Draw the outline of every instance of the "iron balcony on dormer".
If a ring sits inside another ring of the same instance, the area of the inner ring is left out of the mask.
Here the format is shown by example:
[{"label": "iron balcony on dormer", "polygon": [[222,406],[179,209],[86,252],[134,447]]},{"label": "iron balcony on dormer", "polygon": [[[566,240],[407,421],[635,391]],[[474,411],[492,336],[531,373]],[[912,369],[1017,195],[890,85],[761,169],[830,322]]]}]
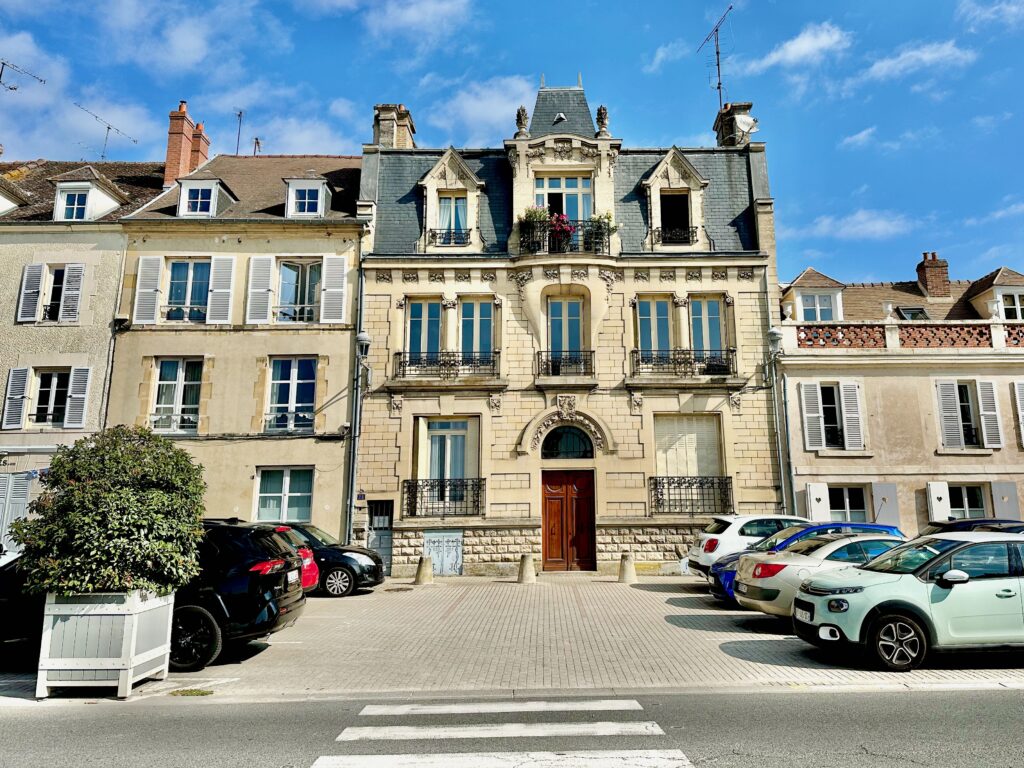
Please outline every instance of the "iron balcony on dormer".
[{"label": "iron balcony on dormer", "polygon": [[604,220],[565,220],[557,224],[546,221],[527,221],[519,222],[520,238],[520,251],[526,253],[608,253],[610,241],[610,228]]},{"label": "iron balcony on dormer", "polygon": [[465,246],[470,244],[472,229],[459,229],[449,228],[447,229],[430,229],[428,232],[428,244],[434,246]]},{"label": "iron balcony on dormer", "polygon": [[669,245],[692,245],[697,243],[697,235],[698,229],[695,225],[690,227],[656,228],[652,230],[654,244]]}]

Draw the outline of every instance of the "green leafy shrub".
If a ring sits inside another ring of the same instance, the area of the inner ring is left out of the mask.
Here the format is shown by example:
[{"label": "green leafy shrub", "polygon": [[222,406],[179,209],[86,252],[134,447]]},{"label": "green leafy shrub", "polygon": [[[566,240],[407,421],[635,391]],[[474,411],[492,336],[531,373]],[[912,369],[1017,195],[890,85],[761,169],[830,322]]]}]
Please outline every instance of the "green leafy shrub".
[{"label": "green leafy shrub", "polygon": [[12,538],[24,549],[22,564],[30,591],[60,593],[120,592],[138,589],[164,594],[186,583],[198,574],[198,545],[202,537],[203,496],[205,489],[201,468],[184,449],[142,427],[117,426],[58,449],[41,481],[45,490],[30,506],[30,516],[12,524]]}]

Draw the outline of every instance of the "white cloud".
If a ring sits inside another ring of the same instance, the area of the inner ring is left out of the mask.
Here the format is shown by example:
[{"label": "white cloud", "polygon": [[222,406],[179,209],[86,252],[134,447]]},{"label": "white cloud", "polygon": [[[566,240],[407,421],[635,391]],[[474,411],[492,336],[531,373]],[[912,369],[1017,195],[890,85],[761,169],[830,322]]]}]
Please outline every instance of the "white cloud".
[{"label": "white cloud", "polygon": [[357,120],[359,115],[359,110],[357,105],[352,100],[342,97],[338,97],[331,102],[328,108],[329,113],[340,120],[347,122],[352,122]]},{"label": "white cloud", "polygon": [[1011,28],[1024,24],[1024,0],[1000,0],[996,2],[982,3],[971,0],[961,0],[957,8],[956,17],[966,22],[970,31],[975,31],[982,26],[992,24]]},{"label": "white cloud", "polygon": [[715,133],[708,131],[704,131],[679,137],[673,140],[674,145],[680,147],[712,147],[716,146],[717,140]]},{"label": "white cloud", "polygon": [[871,143],[874,138],[877,131],[877,126],[871,126],[853,134],[845,137],[837,144],[841,148],[860,148],[866,146]]},{"label": "white cloud", "polygon": [[972,118],[970,122],[975,128],[984,133],[992,133],[999,125],[1010,125],[1009,121],[1014,115],[1009,112],[1004,112],[1000,114],[994,114],[978,115]]},{"label": "white cloud", "polygon": [[931,78],[920,83],[913,84],[910,88],[911,92],[923,95],[935,102],[940,102],[946,99],[950,95],[950,91],[939,86],[937,79]]},{"label": "white cloud", "polygon": [[798,239],[813,238],[830,238],[844,240],[878,240],[891,238],[907,233],[915,228],[915,224],[904,214],[894,211],[862,208],[844,216],[826,215],[818,217],[806,227],[780,228],[780,236]]},{"label": "white cloud", "polygon": [[449,99],[436,102],[430,108],[426,122],[447,132],[447,141],[473,147],[488,146],[511,134],[514,130],[515,113],[519,105],[532,103],[535,92],[533,81],[519,75],[514,75],[467,83]]},{"label": "white cloud", "polygon": [[824,22],[817,24],[809,24],[796,36],[780,44],[762,58],[748,62],[743,69],[747,74],[759,74],[773,67],[793,68],[808,65],[818,64],[830,55],[837,55],[849,48],[852,42],[852,36],[846,31],[829,22]]},{"label": "white cloud", "polygon": [[341,12],[347,12],[355,10],[361,5],[361,0],[295,0],[294,5],[297,10],[322,14],[329,14]]},{"label": "white cloud", "polygon": [[932,70],[936,68],[960,68],[968,66],[976,60],[978,54],[970,49],[960,48],[953,39],[942,42],[928,43],[906,48],[894,55],[878,59],[854,79],[861,81],[885,81],[898,79],[923,70]]},{"label": "white cloud", "polygon": [[421,57],[428,52],[437,48],[449,39],[460,29],[473,21],[473,11],[470,0],[378,0],[364,10],[363,21],[370,34],[377,40],[390,43],[400,41],[412,44],[417,56]]},{"label": "white cloud", "polygon": [[1008,204],[987,214],[977,217],[971,217],[965,220],[966,224],[971,226],[1024,215],[1024,202],[1016,201],[1008,201]]},{"label": "white cloud", "polygon": [[689,52],[689,48],[683,40],[677,39],[658,47],[652,57],[650,62],[643,66],[643,72],[650,74],[659,72],[663,65],[684,58]]},{"label": "white cloud", "polygon": [[359,152],[360,146],[357,142],[339,133],[325,121],[314,117],[298,116],[274,117],[269,120],[253,124],[248,128],[255,136],[259,136],[261,141],[261,154],[353,154]]}]

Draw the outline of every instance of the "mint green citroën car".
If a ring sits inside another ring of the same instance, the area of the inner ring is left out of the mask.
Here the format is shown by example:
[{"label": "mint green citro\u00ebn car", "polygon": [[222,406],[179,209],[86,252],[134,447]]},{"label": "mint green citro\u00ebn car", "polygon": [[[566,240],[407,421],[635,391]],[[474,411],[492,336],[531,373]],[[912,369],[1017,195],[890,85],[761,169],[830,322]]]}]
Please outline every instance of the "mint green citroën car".
[{"label": "mint green citro\u00ebn car", "polygon": [[930,535],[898,546],[864,565],[842,569],[803,581],[793,604],[794,631],[803,639],[822,648],[849,644],[862,647],[886,669],[906,672],[919,666],[931,651],[1024,647],[1024,534],[966,532]]}]

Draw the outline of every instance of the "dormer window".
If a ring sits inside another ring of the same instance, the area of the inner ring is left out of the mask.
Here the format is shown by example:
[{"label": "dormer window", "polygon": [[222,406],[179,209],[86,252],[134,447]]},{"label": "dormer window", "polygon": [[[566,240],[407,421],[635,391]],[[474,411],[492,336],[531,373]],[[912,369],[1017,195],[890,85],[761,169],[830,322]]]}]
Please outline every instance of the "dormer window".
[{"label": "dormer window", "polygon": [[802,319],[806,321],[829,322],[835,320],[835,303],[834,296],[829,293],[802,293],[801,298]]},{"label": "dormer window", "polygon": [[213,189],[209,188],[192,188],[187,190],[186,212],[191,214],[210,215],[212,208]]},{"label": "dormer window", "polygon": [[710,181],[700,174],[688,158],[679,150],[673,147],[641,183],[646,189],[648,205],[650,247],[655,250],[701,250],[712,245],[704,228],[704,193]]},{"label": "dormer window", "polygon": [[286,206],[288,218],[319,218],[324,216],[326,211],[330,208],[330,189],[322,179],[312,179],[307,177],[302,179],[287,179],[288,188]]},{"label": "dormer window", "polygon": [[926,321],[930,319],[926,310],[922,307],[909,307],[899,306],[896,311],[897,315],[900,319],[911,321]]},{"label": "dormer window", "polygon": [[68,221],[85,220],[86,216],[88,195],[88,191],[66,191],[62,193],[63,220]]},{"label": "dormer window", "polygon": [[315,188],[301,188],[296,190],[295,205],[295,214],[306,214],[314,215],[319,213],[319,190]]}]

